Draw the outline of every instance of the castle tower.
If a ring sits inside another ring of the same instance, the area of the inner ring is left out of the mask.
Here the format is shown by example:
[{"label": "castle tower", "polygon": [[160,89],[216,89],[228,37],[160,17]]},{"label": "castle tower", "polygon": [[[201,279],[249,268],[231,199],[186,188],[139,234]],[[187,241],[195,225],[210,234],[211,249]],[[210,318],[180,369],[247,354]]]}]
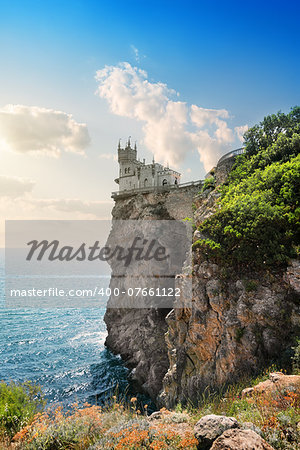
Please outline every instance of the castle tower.
[{"label": "castle tower", "polygon": [[122,164],[131,163],[137,160],[137,152],[136,143],[133,149],[131,146],[130,137],[129,137],[125,148],[123,150],[121,147],[120,141],[119,139],[118,150],[118,161],[120,165]]},{"label": "castle tower", "polygon": [[119,190],[126,190],[135,189],[139,187],[138,183],[137,174],[137,166],[140,164],[137,160],[137,148],[135,143],[134,148],[131,147],[130,137],[129,137],[125,148],[121,148],[121,144],[119,139],[118,150],[119,174],[119,178],[115,180],[119,185]]}]

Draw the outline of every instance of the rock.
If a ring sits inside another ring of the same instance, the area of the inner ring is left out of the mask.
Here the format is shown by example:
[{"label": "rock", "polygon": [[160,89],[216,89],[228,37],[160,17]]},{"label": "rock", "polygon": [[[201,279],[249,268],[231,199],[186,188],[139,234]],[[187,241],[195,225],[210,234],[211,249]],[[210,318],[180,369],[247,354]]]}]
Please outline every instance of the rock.
[{"label": "rock", "polygon": [[286,276],[292,288],[299,294],[300,292],[300,261],[298,260],[292,260],[286,271]]},{"label": "rock", "polygon": [[226,431],[214,441],[211,450],[274,450],[272,446],[271,446],[255,432],[251,430],[231,429]]},{"label": "rock", "polygon": [[242,398],[243,398],[255,395],[255,394],[266,395],[274,393],[276,391],[281,391],[283,390],[295,392],[300,392],[300,375],[286,375],[280,372],[275,372],[269,374],[269,380],[264,381],[253,387],[244,389],[242,392]]},{"label": "rock", "polygon": [[194,238],[194,242],[200,239],[205,239],[205,236],[198,230],[197,229],[194,233],[193,238]]},{"label": "rock", "polygon": [[[213,390],[237,380],[246,374],[251,375],[290,348],[300,325],[300,305],[298,300],[300,291],[300,262],[294,259],[287,269],[274,277],[264,272],[257,274],[249,272],[247,278],[252,284],[238,278],[219,263],[215,264],[196,247],[193,256],[192,284],[190,270],[187,266],[180,276],[181,294],[178,301],[182,308],[177,307],[172,310],[164,308],[153,310],[139,308],[117,309],[109,304],[105,316],[108,334],[106,344],[110,350],[120,355],[128,367],[135,370],[131,372],[131,379],[138,388],[148,393],[159,407],[174,408],[177,403],[191,400],[196,402],[206,388]],[[206,195],[200,194],[200,185],[164,192],[154,192],[115,198],[115,206],[112,213],[113,219],[151,220],[170,219],[180,220],[192,216],[197,227],[206,219],[212,215],[218,206],[216,201],[220,194],[216,189]],[[226,164],[218,167],[215,174],[217,184],[223,180],[227,170]],[[202,238],[201,231],[195,231],[194,240]],[[267,381],[274,386],[277,382]],[[246,395],[254,391],[250,389]]]},{"label": "rock", "polygon": [[213,415],[207,415],[201,418],[197,423],[194,428],[194,432],[195,436],[199,443],[198,445],[198,449],[209,449],[216,438],[218,437],[226,430],[239,427],[237,420],[235,418],[217,415],[211,414]]},{"label": "rock", "polygon": [[160,411],[156,411],[152,413],[148,418],[148,420],[152,421],[153,420],[158,420],[162,418],[162,413]]},{"label": "rock", "polygon": [[[140,308],[117,308],[109,301],[104,320],[107,326],[108,335],[105,344],[114,353],[120,355],[130,369],[136,369],[131,374],[131,381],[155,400],[162,389],[162,381],[168,370],[169,366],[168,353],[165,338],[167,330],[166,316],[169,311],[165,308],[154,309]],[[192,217],[193,213],[192,205],[194,196],[199,192],[200,187],[197,183],[193,186],[164,192],[153,192],[119,198],[115,198],[115,205],[112,212],[113,219],[118,220],[154,220],[169,219],[181,220],[187,217]],[[112,228],[109,239],[113,241],[116,237]],[[129,279],[127,287],[134,287]]]}]

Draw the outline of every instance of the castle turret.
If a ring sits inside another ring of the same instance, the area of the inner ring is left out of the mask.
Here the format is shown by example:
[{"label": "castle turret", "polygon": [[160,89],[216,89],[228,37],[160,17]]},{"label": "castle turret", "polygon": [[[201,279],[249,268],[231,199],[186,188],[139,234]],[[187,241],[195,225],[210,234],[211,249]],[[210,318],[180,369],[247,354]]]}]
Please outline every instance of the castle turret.
[{"label": "castle turret", "polygon": [[137,157],[137,150],[136,143],[134,148],[131,148],[131,146],[130,137],[129,137],[125,148],[123,150],[121,147],[120,141],[119,139],[118,152],[118,162],[121,164],[132,162],[136,161]]}]

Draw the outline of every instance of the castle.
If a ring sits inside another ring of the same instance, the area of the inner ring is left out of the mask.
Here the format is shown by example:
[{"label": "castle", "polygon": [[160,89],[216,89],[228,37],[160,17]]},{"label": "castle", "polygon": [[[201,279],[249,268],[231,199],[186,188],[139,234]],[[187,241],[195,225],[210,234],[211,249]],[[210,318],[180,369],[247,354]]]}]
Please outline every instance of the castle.
[{"label": "castle", "polygon": [[151,164],[146,164],[144,158],[143,163],[137,159],[137,150],[136,143],[132,149],[130,139],[129,137],[125,148],[121,148],[120,142],[119,140],[118,149],[119,177],[115,181],[119,186],[119,192],[129,190],[151,187],[166,187],[179,185],[181,174],[154,161],[154,157]]}]

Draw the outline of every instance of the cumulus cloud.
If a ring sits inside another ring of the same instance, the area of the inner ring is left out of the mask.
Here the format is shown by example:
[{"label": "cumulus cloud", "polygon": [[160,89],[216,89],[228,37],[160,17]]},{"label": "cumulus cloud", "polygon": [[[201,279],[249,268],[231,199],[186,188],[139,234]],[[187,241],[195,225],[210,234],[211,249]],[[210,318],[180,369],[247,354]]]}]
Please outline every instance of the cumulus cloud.
[{"label": "cumulus cloud", "polygon": [[229,118],[229,114],[227,110],[223,109],[218,110],[214,109],[210,109],[199,107],[195,105],[191,105],[191,118],[194,123],[199,127],[202,127],[208,124],[218,124],[220,120],[220,118],[224,119],[228,119]]},{"label": "cumulus cloud", "polygon": [[4,147],[12,151],[23,153],[42,153],[57,157],[63,151],[84,154],[84,150],[91,143],[86,124],[76,122],[71,115],[64,112],[34,106],[14,105],[7,105],[0,110],[0,141]]},{"label": "cumulus cloud", "polygon": [[35,185],[34,181],[27,179],[10,176],[0,175],[0,214],[6,217],[11,216],[15,217],[21,215],[22,217],[26,216],[32,218],[38,217],[60,218],[62,213],[70,218],[78,218],[85,219],[110,217],[110,213],[112,206],[112,201],[87,201],[79,199],[45,198],[37,198],[32,195],[32,190]]},{"label": "cumulus cloud", "polygon": [[237,135],[239,140],[243,143],[244,141],[244,137],[243,137],[246,132],[247,132],[249,128],[248,125],[243,125],[241,126],[235,127],[235,131]]},{"label": "cumulus cloud", "polygon": [[107,66],[97,72],[96,77],[98,84],[97,95],[107,100],[111,110],[114,114],[135,119],[142,122],[144,135],[143,142],[154,155],[157,160],[177,167],[181,164],[188,153],[197,150],[206,170],[210,170],[222,154],[229,150],[235,138],[235,133],[228,127],[227,120],[230,119],[228,111],[224,109],[208,109],[186,103],[178,100],[179,94],[163,83],[149,81],[146,72],[136,67],[132,67],[129,63],[123,62],[116,66]]},{"label": "cumulus cloud", "polygon": [[0,197],[5,197],[14,198],[21,197],[25,194],[32,191],[35,183],[32,180],[15,177],[0,175]]}]

